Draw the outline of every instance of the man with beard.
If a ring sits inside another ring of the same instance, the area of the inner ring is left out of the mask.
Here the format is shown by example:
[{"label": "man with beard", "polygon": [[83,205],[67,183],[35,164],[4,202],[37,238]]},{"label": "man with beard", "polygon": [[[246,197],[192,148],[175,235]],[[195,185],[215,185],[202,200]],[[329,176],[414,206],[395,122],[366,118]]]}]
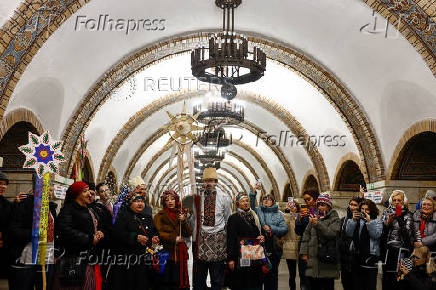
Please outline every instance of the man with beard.
[{"label": "man with beard", "polygon": [[207,289],[206,280],[209,272],[212,290],[217,290],[221,289],[223,281],[224,263],[227,257],[226,248],[226,232],[225,227],[228,219],[231,213],[231,200],[226,194],[216,187],[218,180],[215,168],[205,168],[203,175],[204,189],[201,193],[194,196],[194,207],[191,222],[193,229],[195,245],[193,245],[194,259],[194,269],[193,273],[194,289],[199,290]]}]

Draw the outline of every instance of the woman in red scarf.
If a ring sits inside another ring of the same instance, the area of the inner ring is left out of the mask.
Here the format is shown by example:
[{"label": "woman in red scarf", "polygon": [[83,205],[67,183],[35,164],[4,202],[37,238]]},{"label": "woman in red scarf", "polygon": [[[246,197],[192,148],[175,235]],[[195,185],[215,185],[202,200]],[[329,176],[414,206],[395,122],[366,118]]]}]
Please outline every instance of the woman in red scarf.
[{"label": "woman in red scarf", "polygon": [[187,220],[187,214],[185,209],[181,209],[178,194],[173,190],[162,192],[161,199],[161,203],[163,208],[154,218],[155,225],[159,233],[164,250],[169,252],[169,260],[162,277],[163,282],[162,289],[189,289],[189,278],[187,265],[188,255],[188,250],[183,238],[189,238],[192,234],[192,230]]},{"label": "woman in red scarf", "polygon": [[416,241],[414,244],[415,248],[425,246],[427,246],[430,250],[432,252],[436,251],[436,202],[435,197],[430,195],[426,195],[421,203],[421,209],[416,211],[413,216],[416,232]]}]

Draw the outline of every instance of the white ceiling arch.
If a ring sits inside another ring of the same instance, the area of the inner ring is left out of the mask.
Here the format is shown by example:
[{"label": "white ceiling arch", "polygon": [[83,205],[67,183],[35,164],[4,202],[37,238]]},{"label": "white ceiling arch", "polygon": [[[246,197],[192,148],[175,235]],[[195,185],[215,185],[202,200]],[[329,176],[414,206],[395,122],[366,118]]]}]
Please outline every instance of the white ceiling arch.
[{"label": "white ceiling arch", "polygon": [[[255,31],[299,48],[318,59],[343,81],[358,99],[369,116],[381,145],[385,162],[387,164],[397,142],[407,128],[418,120],[436,115],[436,85],[428,69],[418,54],[404,38],[386,40],[358,33],[359,24],[371,20],[370,9],[358,0],[351,1],[339,0],[334,3],[298,1],[286,2],[272,1],[265,10],[264,2],[257,0],[245,1],[237,11],[237,27],[247,31]],[[16,107],[27,107],[36,113],[41,119],[45,128],[49,128],[54,134],[59,136],[75,108],[92,83],[112,64],[132,50],[163,37],[197,29],[216,28],[220,22],[218,9],[211,2],[185,1],[176,4],[172,1],[164,0],[150,9],[150,13],[164,14],[174,17],[173,22],[162,35],[130,35],[126,37],[121,33],[99,33],[83,31],[71,33],[71,29],[74,25],[75,15],[97,15],[104,6],[109,13],[140,16],[144,1],[133,1],[127,5],[111,1],[93,0],[67,21],[44,45],[31,63],[18,84],[8,111]],[[195,7],[196,13],[180,13],[185,7]],[[323,155],[328,164],[334,163],[332,155]],[[170,15],[167,7],[171,7],[180,14]],[[414,104],[410,105],[410,95],[415,97]],[[95,135],[104,137],[106,131]],[[105,50],[101,47],[111,47],[111,50]],[[251,21],[255,15],[258,22]],[[46,110],[50,104],[51,112]],[[100,152],[106,147],[102,144]],[[319,134],[325,134],[326,129]],[[113,42],[119,44],[114,47]]]}]

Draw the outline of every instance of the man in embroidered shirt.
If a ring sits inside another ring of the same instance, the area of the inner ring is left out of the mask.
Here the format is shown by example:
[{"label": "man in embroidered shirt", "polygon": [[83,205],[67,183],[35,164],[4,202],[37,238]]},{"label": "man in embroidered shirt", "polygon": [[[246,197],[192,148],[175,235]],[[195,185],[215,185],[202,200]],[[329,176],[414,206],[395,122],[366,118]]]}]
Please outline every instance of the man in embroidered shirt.
[{"label": "man in embroidered shirt", "polygon": [[207,289],[206,281],[208,273],[210,274],[211,288],[213,290],[221,289],[224,270],[224,262],[226,259],[226,233],[225,229],[226,223],[231,213],[231,199],[224,193],[216,187],[218,180],[215,168],[206,168],[203,173],[204,189],[200,194],[194,196],[194,207],[191,222],[194,232],[193,238],[195,242],[193,246],[194,258],[194,271],[193,276],[194,290],[200,290]]}]

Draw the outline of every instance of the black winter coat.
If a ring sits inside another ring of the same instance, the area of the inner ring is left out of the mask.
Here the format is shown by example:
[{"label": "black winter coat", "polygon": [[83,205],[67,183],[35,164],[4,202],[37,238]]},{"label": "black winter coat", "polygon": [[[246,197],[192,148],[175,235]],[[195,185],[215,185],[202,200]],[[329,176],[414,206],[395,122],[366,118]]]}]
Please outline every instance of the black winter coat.
[{"label": "black winter coat", "polygon": [[83,207],[74,201],[70,201],[65,204],[63,208],[61,209],[55,224],[55,231],[56,241],[58,241],[61,247],[65,248],[65,254],[78,255],[83,251],[89,251],[93,249],[93,243],[95,231],[94,224],[90,213],[87,207]]},{"label": "black winter coat", "polygon": [[129,209],[121,210],[117,216],[113,231],[114,244],[117,252],[121,254],[145,254],[145,247],[138,243],[137,239],[138,235],[144,235],[148,237],[147,247],[151,246],[151,241],[153,236],[158,236],[158,233],[151,215],[145,215],[135,213]]},{"label": "black winter coat", "polygon": [[9,201],[3,196],[0,196],[0,231],[3,235],[5,233],[9,225],[13,204]]},{"label": "black winter coat", "polygon": [[103,249],[109,249],[111,246],[113,224],[112,223],[112,215],[105,205],[99,202],[95,202],[89,205],[90,210],[93,212],[98,222],[97,230],[104,232],[104,239],[100,241],[97,245],[98,248]]},{"label": "black winter coat", "polygon": [[346,227],[348,219],[352,219],[352,215],[349,209],[347,209],[347,216],[342,218],[341,219],[341,227],[340,231],[338,235],[338,239],[337,244],[339,251],[341,267],[341,270],[348,271],[346,272],[351,272],[352,268],[352,262],[353,256],[351,252],[350,251],[350,245],[352,241],[352,238],[348,237],[346,234]]},{"label": "black winter coat", "polygon": [[230,288],[234,289],[257,288],[262,286],[263,278],[261,264],[252,265],[249,267],[240,267],[240,240],[244,238],[249,238],[256,239],[261,233],[255,224],[250,224],[244,220],[238,212],[230,216],[227,223],[227,251],[228,261],[235,261],[235,270],[230,272]]},{"label": "black winter coat", "polygon": [[[24,200],[20,203],[16,205],[13,211],[9,229],[8,232],[8,247],[10,252],[10,256],[14,261],[20,257],[22,252],[24,248],[32,239],[33,212],[34,204],[34,196],[30,196]],[[56,203],[50,203],[49,208],[52,215],[56,222]]]},{"label": "black winter coat", "polygon": [[402,282],[405,287],[404,289],[413,290],[432,290],[436,289],[436,274],[434,271],[432,275],[428,275],[426,272],[426,265],[422,265],[424,266],[419,266],[412,269],[412,271],[407,274]]},{"label": "black winter coat", "polygon": [[7,200],[4,196],[0,196],[0,232],[2,236],[1,239],[3,241],[3,245],[0,249],[0,278],[7,278],[7,269],[9,262],[9,258],[6,241],[7,235],[7,230],[9,226],[11,215],[13,204]]}]

